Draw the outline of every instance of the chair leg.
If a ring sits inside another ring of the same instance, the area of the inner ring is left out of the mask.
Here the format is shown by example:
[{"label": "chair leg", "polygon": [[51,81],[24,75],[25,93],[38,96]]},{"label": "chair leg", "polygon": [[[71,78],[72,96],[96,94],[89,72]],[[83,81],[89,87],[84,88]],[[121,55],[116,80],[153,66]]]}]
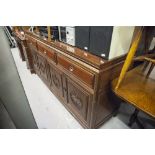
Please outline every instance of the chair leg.
[{"label": "chair leg", "polygon": [[129,120],[128,126],[129,124],[130,128],[133,124],[134,123],[136,122],[137,116],[139,112],[138,108],[137,110],[136,108],[133,114],[132,114]]},{"label": "chair leg", "polygon": [[149,64],[150,63],[145,61],[144,64],[144,68],[143,66],[142,72],[145,72],[146,69]]},{"label": "chair leg", "polygon": [[152,63],[148,72],[146,76],[147,77],[148,77],[154,68],[155,65]]}]

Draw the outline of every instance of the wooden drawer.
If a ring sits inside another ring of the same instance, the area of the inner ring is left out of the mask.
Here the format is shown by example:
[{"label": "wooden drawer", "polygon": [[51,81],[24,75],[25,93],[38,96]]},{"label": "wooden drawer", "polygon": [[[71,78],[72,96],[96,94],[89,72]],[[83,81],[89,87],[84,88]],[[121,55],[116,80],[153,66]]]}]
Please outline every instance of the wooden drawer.
[{"label": "wooden drawer", "polygon": [[65,68],[66,69],[71,73],[77,77],[77,78],[81,79],[81,80],[92,88],[93,88],[94,82],[94,74],[89,72],[90,71],[87,71],[80,67],[74,64],[68,60],[63,57],[58,55],[57,58],[58,64]]},{"label": "wooden drawer", "polygon": [[50,48],[45,45],[44,45],[40,43],[38,43],[38,51],[40,52],[46,56],[51,60],[55,62],[56,62],[56,55],[53,49]]}]

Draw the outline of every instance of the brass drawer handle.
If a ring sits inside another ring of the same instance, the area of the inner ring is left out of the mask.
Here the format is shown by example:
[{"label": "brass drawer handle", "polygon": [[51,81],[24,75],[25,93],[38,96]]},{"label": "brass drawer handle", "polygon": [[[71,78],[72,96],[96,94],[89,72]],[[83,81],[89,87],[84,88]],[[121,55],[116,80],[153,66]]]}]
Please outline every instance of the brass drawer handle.
[{"label": "brass drawer handle", "polygon": [[88,57],[87,56],[89,55],[85,52],[84,51],[84,56]]},{"label": "brass drawer handle", "polygon": [[74,70],[73,66],[70,66],[69,69],[72,73]]}]

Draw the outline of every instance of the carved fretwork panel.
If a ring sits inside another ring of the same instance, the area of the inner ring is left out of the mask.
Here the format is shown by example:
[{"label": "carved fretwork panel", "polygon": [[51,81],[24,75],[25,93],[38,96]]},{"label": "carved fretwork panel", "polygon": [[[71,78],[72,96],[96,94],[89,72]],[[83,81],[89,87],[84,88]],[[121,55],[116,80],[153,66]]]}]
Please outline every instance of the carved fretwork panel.
[{"label": "carved fretwork panel", "polygon": [[52,75],[53,83],[57,89],[60,89],[61,85],[60,80],[56,74],[54,72]]},{"label": "carved fretwork panel", "polygon": [[50,75],[51,81],[50,85],[53,90],[62,97],[63,96],[62,87],[62,79],[61,75],[62,73],[58,70],[56,70],[50,63],[49,67],[50,65],[49,71],[50,69]]},{"label": "carved fretwork panel", "polygon": [[82,116],[84,120],[88,121],[87,120],[88,107],[89,99],[90,95],[85,91],[84,90],[84,89],[78,86],[69,79],[68,80],[68,102],[70,106],[74,109],[77,114]]},{"label": "carved fretwork panel", "polygon": [[38,60],[37,54],[33,52],[32,55],[33,59],[33,63],[35,70],[37,68],[37,64]]},{"label": "carved fretwork panel", "polygon": [[76,91],[72,91],[71,93],[70,91],[70,98],[73,104],[80,110],[82,109],[83,105],[81,98],[79,97],[77,93],[74,92]]},{"label": "carved fretwork panel", "polygon": [[40,75],[44,80],[48,81],[48,68],[47,63],[45,58],[38,54],[38,57],[37,68],[39,68]]},{"label": "carved fretwork panel", "polygon": [[43,79],[43,81],[47,83],[47,84],[50,83],[49,80],[49,67],[45,58],[39,54],[38,53],[30,44],[29,47],[30,47],[33,61],[33,65],[36,73]]}]

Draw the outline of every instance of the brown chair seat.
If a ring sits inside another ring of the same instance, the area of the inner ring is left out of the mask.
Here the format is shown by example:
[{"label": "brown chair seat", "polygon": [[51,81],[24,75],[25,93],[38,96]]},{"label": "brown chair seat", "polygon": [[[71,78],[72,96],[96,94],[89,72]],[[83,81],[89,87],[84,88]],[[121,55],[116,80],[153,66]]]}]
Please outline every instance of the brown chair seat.
[{"label": "brown chair seat", "polygon": [[134,69],[127,72],[124,79],[121,84],[117,92],[115,88],[118,80],[118,78],[113,81],[112,84],[112,89],[116,95],[120,97],[122,99],[135,106],[136,108],[141,110],[146,113],[155,118],[155,70],[153,70],[151,74],[152,76],[146,78],[146,77],[142,71],[142,66],[139,66]]}]

